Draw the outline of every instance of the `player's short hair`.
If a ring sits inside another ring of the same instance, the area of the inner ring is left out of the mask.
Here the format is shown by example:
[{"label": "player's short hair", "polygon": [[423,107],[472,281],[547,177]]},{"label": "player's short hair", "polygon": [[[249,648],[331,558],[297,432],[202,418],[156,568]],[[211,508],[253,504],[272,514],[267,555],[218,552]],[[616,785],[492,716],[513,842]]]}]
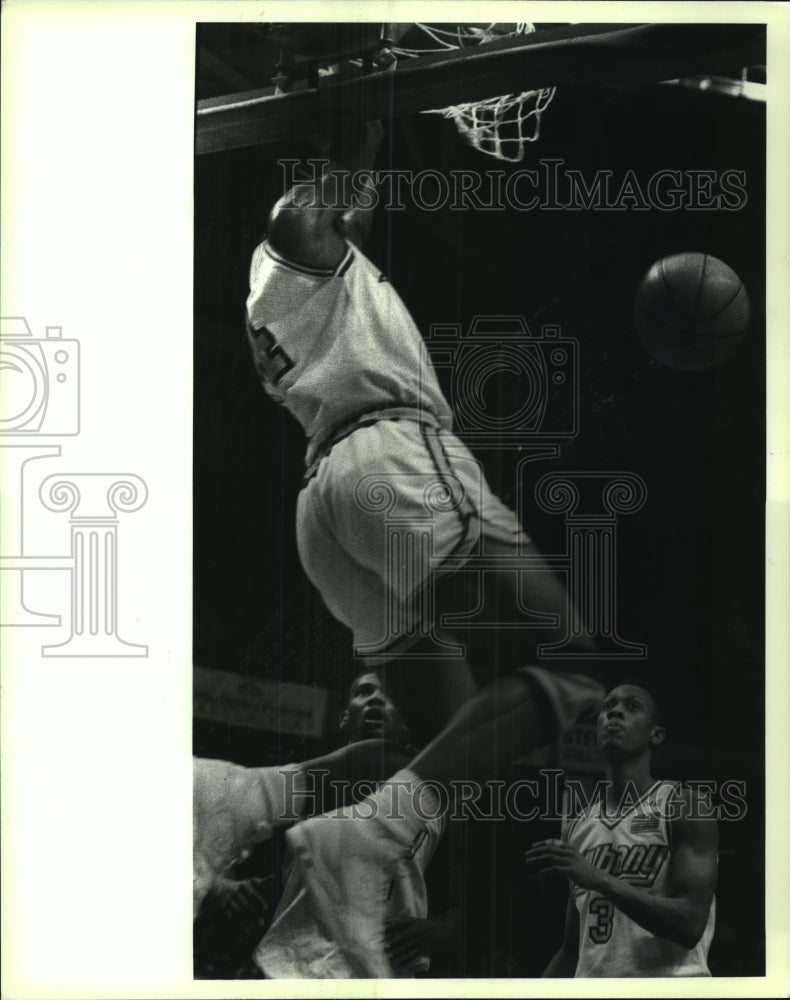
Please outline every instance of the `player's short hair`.
[{"label": "player's short hair", "polygon": [[654,722],[667,730],[670,723],[670,715],[669,700],[663,685],[653,677],[645,674],[631,673],[619,678],[609,686],[608,691],[624,685],[640,687],[650,696],[654,706]]},{"label": "player's short hair", "polygon": [[383,687],[383,678],[381,672],[374,666],[363,668],[356,668],[350,678],[346,682],[344,691],[345,697],[345,703],[349,702],[352,696],[355,686],[362,677],[372,674],[378,677]]}]

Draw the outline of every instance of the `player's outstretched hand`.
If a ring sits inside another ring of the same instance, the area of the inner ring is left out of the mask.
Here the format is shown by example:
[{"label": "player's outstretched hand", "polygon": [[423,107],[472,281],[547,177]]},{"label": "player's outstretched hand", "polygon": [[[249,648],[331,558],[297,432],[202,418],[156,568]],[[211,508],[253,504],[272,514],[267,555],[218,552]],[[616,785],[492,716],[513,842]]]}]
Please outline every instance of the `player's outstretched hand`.
[{"label": "player's outstretched hand", "polygon": [[583,888],[590,889],[596,888],[601,872],[589,862],[575,849],[560,839],[550,839],[537,842],[525,852],[525,864],[528,871],[535,874],[556,873],[564,876],[570,881]]},{"label": "player's outstretched hand", "polygon": [[236,918],[259,922],[263,921],[268,910],[267,895],[267,878],[254,877],[240,881],[228,879],[217,880],[214,889],[217,905],[222,915],[229,919]]}]

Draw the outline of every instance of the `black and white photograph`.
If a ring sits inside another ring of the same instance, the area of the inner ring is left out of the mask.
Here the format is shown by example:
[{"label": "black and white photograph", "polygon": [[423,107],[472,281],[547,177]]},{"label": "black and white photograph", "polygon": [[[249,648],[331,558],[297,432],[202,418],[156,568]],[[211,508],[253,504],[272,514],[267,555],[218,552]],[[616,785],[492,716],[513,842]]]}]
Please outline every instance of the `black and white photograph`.
[{"label": "black and white photograph", "polygon": [[766,35],[764,24],[337,22],[198,24],[196,56],[194,549],[195,977],[315,979],[764,976],[764,706]]},{"label": "black and white photograph", "polygon": [[312,996],[786,996],[790,729],[790,410],[790,215],[788,10],[779,3],[254,3],[242,0],[5,0],[2,6],[2,250],[0,257],[0,583],[3,997],[15,1000]]}]

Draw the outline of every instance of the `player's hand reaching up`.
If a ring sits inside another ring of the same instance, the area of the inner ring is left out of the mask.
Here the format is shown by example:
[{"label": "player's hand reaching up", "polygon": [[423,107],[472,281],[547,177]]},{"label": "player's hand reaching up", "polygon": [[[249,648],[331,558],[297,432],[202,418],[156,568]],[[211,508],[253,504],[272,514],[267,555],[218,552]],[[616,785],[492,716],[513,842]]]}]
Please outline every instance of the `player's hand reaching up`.
[{"label": "player's hand reaching up", "polygon": [[319,156],[330,160],[330,169],[367,169],[372,167],[385,134],[384,128],[380,120],[371,120],[363,123],[361,128],[355,127],[350,119],[339,116],[331,126],[310,134],[305,138]]},{"label": "player's hand reaching up", "polygon": [[584,889],[596,889],[599,884],[601,871],[589,862],[573,847],[559,839],[550,839],[537,842],[525,852],[525,864],[528,871],[535,874],[554,873],[562,875],[572,882]]}]

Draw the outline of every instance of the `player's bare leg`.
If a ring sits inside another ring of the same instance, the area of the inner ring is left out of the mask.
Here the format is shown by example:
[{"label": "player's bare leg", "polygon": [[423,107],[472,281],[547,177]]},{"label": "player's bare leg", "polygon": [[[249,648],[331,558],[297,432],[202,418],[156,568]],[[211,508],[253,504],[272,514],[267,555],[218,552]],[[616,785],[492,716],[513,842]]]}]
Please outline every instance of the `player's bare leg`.
[{"label": "player's bare leg", "polygon": [[585,674],[562,671],[549,671],[539,667],[524,669],[491,682],[459,709],[441,733],[409,763],[409,770],[421,779],[439,782],[449,788],[458,780],[484,780],[493,777],[507,765],[533,748],[547,743],[573,722],[581,711],[600,701],[602,686]]},{"label": "player's bare leg", "polygon": [[[487,627],[470,628],[446,623],[446,619],[475,607],[481,598],[478,585],[470,573],[464,571],[439,579],[436,583],[436,619],[440,624],[433,632],[447,646],[456,644],[463,652],[455,658],[442,657],[440,649],[427,639],[410,648],[408,658],[390,661],[384,669],[387,687],[404,710],[411,731],[424,743],[433,738],[477,689],[522,667],[538,664],[537,646],[541,643],[555,643],[565,638],[568,618],[576,610],[570,608],[567,593],[561,581],[545,564],[531,543],[522,545],[522,553],[536,561],[534,571],[522,574],[516,592],[516,578],[512,572],[491,574],[483,589],[481,609],[477,621],[487,622]],[[602,671],[602,664],[589,660],[580,664],[572,655],[594,657],[595,647],[590,636],[580,635],[568,647],[568,660],[552,663],[552,669],[590,672],[597,677]],[[525,618],[524,607],[540,615],[551,616],[551,621],[519,627],[512,625]],[[491,555],[512,556],[512,548],[490,540],[486,548]],[[505,627],[498,627],[501,622],[510,623]]]},{"label": "player's bare leg", "polygon": [[[401,706],[404,717],[417,745],[424,745],[436,735],[465,703],[476,694],[478,688],[469,664],[463,657],[438,658],[435,643],[423,641],[410,648],[408,658],[394,659],[377,668],[394,701]],[[448,643],[454,642],[450,633],[438,633]]]},{"label": "player's bare leg", "polygon": [[507,764],[533,747],[547,742],[556,734],[556,724],[535,695],[528,681],[520,675],[512,675],[491,683],[461,707],[445,728],[409,765],[409,769],[425,780],[437,781],[449,787],[453,780],[484,780],[494,776]]}]

